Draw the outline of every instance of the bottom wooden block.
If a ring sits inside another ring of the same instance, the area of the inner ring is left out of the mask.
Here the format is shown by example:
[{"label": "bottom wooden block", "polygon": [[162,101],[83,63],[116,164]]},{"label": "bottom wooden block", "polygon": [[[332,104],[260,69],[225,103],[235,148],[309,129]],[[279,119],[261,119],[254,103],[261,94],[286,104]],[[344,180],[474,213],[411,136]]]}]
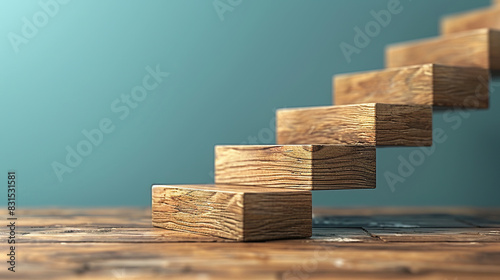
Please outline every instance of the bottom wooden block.
[{"label": "bottom wooden block", "polygon": [[154,185],[152,189],[152,220],[153,226],[172,230],[209,235],[239,241],[260,241],[277,239],[300,238],[306,238],[312,236],[312,196],[310,191],[272,188],[251,187],[220,185]]}]

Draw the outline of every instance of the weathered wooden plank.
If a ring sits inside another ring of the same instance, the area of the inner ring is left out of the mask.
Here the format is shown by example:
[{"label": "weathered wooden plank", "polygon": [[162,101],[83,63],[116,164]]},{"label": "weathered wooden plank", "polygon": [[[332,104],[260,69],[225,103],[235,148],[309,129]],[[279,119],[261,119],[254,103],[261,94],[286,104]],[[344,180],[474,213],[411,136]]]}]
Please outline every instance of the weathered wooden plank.
[{"label": "weathered wooden plank", "polygon": [[212,185],[194,185],[176,186],[154,185],[152,193],[152,220],[153,226],[184,232],[202,234],[240,241],[254,241],[293,238],[303,238],[310,237],[312,233],[312,197],[309,191],[252,187]]},{"label": "weathered wooden plank", "polygon": [[226,184],[250,186],[261,186],[283,188],[291,188],[313,190],[354,189],[376,188],[376,151],[374,146],[311,145],[288,145],[286,146],[215,146],[215,183],[220,184]]},{"label": "weathered wooden plank", "polygon": [[368,208],[364,207],[360,208],[334,208],[330,207],[322,208],[317,207],[313,208],[315,217],[341,216],[416,216],[425,215],[430,218],[442,215],[481,217],[489,217],[493,216],[500,217],[500,208],[482,208],[460,207],[443,207],[435,206],[433,207],[370,207]]},{"label": "weathered wooden plank", "polygon": [[[454,272],[425,272],[403,271],[408,268],[403,265],[399,267],[394,267],[395,271],[385,272],[382,273],[378,272],[355,272],[343,271],[335,272],[334,277],[331,272],[316,272],[308,275],[308,280],[329,280],[333,279],[340,280],[357,280],[361,279],[382,280],[399,280],[403,279],[412,280],[497,280],[498,278],[495,273],[485,273],[480,271],[466,272],[462,272],[458,273]],[[298,272],[295,276],[301,276]]]},{"label": "weathered wooden plank", "polygon": [[495,242],[500,243],[500,228],[420,228],[377,228],[367,227],[366,230],[373,235],[378,237],[387,242]]},{"label": "weathered wooden plank", "polygon": [[461,215],[457,215],[456,218],[461,221],[465,222],[478,227],[487,227],[491,228],[493,227],[500,228],[500,214],[488,213],[489,214]]},{"label": "weathered wooden plank", "polygon": [[231,240],[218,237],[178,231],[156,228],[151,226],[151,217],[149,217],[149,222],[141,227],[128,228],[126,223],[107,225],[96,225],[92,227],[71,226],[57,227],[49,227],[35,228],[22,226],[17,228],[17,232],[19,236],[17,239],[19,243],[25,244],[32,243],[58,243],[62,242],[73,243],[91,242],[106,243],[158,243],[181,242],[230,242]]},{"label": "weathered wooden plank", "polygon": [[277,111],[277,144],[332,144],[355,145],[402,146],[430,146],[432,142],[432,107],[424,105],[406,105],[370,103],[370,104],[347,105],[293,109],[281,109]]},{"label": "weathered wooden plank", "polygon": [[334,77],[333,87],[334,91],[334,104],[339,105],[366,103],[408,104],[423,105],[430,105],[442,107],[483,108],[488,108],[489,102],[489,71],[481,68],[448,66],[433,64],[420,65],[359,73],[338,75]]},{"label": "weathered wooden plank", "polygon": [[260,243],[198,243],[140,244],[100,244],[96,243],[68,244],[24,244],[23,263],[16,274],[11,273],[4,269],[0,270],[0,278],[5,279],[53,279],[88,279],[122,278],[127,279],[148,279],[161,276],[171,279],[183,279],[196,275],[216,279],[225,275],[231,275],[239,280],[238,274],[251,275],[257,279],[261,275],[275,274],[278,279],[313,279],[321,276],[347,273],[347,276],[363,275],[372,280],[389,274],[395,277],[390,279],[402,279],[411,276],[417,279],[440,279],[435,277],[427,278],[435,274],[446,277],[468,275],[491,276],[500,274],[500,253],[498,243],[458,243],[440,242],[390,243],[335,243],[335,246],[313,243],[303,243],[291,244],[287,241]]},{"label": "weathered wooden plank", "polygon": [[441,64],[453,66],[472,67],[477,67],[489,69],[496,71],[500,69],[500,38],[500,31],[488,29],[479,29],[476,30],[450,34],[441,37],[410,42],[389,46],[386,50],[386,66],[389,68],[431,63]]},{"label": "weathered wooden plank", "polygon": [[[0,279],[215,279],[333,279],[447,279],[496,279],[500,273],[500,253],[499,228],[500,210],[494,209],[447,208],[400,208],[314,209],[315,216],[331,221],[340,219],[339,224],[344,228],[313,228],[313,238],[254,243],[218,242],[197,242],[201,239],[184,240],[176,239],[182,232],[153,228],[150,221],[151,213],[149,209],[21,209],[18,213],[20,226],[17,234],[19,242],[16,253],[18,263],[16,273],[9,272],[6,268],[0,270]],[[468,218],[474,223],[486,219],[490,228],[438,228],[440,223],[445,227],[454,224],[453,220]],[[382,228],[378,226],[387,226],[387,221],[405,224],[411,223],[422,228]],[[360,219],[356,216],[362,216],[376,227],[366,227],[366,231],[358,227]],[[7,231],[0,231],[0,239],[5,239]],[[221,239],[204,235],[197,235],[209,239]],[[5,219],[8,215],[2,214],[0,219]],[[1,252],[6,253],[6,243]]]},{"label": "weathered wooden plank", "polygon": [[384,215],[332,215],[330,214],[325,216],[315,214],[313,220],[313,226],[319,228],[331,227],[333,228],[338,227],[343,228],[347,227],[378,228],[392,228],[396,229],[405,228],[470,228],[475,226],[467,222],[457,219],[456,216],[447,214],[403,214]]},{"label": "weathered wooden plank", "polygon": [[309,243],[313,242],[318,243],[337,242],[342,243],[349,243],[372,242],[381,242],[381,239],[372,236],[367,232],[361,228],[354,227],[338,228],[333,229],[331,228],[317,228],[313,227],[313,234],[310,239],[294,240],[288,241],[295,243],[300,241]]},{"label": "weathered wooden plank", "polygon": [[449,16],[443,18],[441,22],[441,34],[447,34],[483,28],[500,29],[500,9],[497,5],[492,7],[484,8]]}]

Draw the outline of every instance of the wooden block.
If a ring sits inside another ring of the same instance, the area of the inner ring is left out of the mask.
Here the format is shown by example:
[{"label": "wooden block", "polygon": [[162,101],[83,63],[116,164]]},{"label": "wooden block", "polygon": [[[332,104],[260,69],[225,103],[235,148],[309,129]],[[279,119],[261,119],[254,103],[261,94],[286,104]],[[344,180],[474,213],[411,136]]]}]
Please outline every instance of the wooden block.
[{"label": "wooden block", "polygon": [[346,105],[323,107],[316,107],[296,109],[281,109],[277,111],[277,144],[333,144],[356,145],[401,146],[430,146],[432,142],[432,107],[425,105],[404,105],[371,103],[369,104]]},{"label": "wooden block", "polygon": [[386,63],[387,67],[399,67],[430,63],[450,65],[450,66],[477,67],[495,70],[500,70],[500,31],[485,29],[475,30],[451,34],[436,38],[422,40],[390,46],[386,50]]},{"label": "wooden block", "polygon": [[312,190],[355,189],[376,188],[376,152],[374,146],[291,145],[289,146],[216,146],[215,151],[216,155],[215,164],[215,180],[217,184],[226,184],[252,186],[261,186],[283,188],[292,188]]},{"label": "wooden block", "polygon": [[500,29],[500,7],[497,6],[493,7],[471,11],[455,15],[445,17],[441,22],[441,33],[446,34],[460,32],[470,30],[485,28]]},{"label": "wooden block", "polygon": [[252,187],[209,185],[182,185],[176,186],[154,185],[152,189],[152,220],[153,226],[182,232],[202,234],[240,241],[259,241],[276,239],[299,238],[306,238],[312,236],[312,194],[308,191]]},{"label": "wooden block", "polygon": [[385,70],[334,76],[334,101],[336,105],[368,103],[408,104],[441,106],[442,107],[488,108],[489,102],[489,71],[481,68],[457,67],[431,64],[387,69]]}]

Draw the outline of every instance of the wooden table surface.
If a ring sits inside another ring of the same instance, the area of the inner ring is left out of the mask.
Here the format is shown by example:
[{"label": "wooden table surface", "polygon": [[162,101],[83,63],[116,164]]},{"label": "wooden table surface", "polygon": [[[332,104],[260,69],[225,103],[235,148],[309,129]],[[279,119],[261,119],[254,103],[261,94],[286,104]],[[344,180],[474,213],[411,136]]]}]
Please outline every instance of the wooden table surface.
[{"label": "wooden table surface", "polygon": [[[2,260],[0,274],[0,279],[234,279],[286,279],[290,280],[321,279],[430,279],[451,280],[474,279],[500,279],[500,209],[400,209],[315,209],[313,235],[310,239],[247,243],[236,243],[208,236],[200,236],[158,229],[151,226],[151,214],[149,209],[115,209],[90,210],[63,209],[26,210],[17,212],[16,231],[16,273],[10,272],[6,261],[8,231],[6,227],[0,231]],[[7,223],[7,216],[3,214],[2,219]]]}]

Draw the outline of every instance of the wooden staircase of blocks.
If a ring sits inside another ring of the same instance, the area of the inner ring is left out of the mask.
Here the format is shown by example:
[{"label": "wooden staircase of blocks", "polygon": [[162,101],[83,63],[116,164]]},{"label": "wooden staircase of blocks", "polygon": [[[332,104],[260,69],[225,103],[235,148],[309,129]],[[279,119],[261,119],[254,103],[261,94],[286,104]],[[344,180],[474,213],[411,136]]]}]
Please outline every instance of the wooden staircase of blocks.
[{"label": "wooden staircase of blocks", "polygon": [[432,146],[432,110],[442,108],[457,108],[486,109],[489,105],[489,93],[490,71],[500,71],[500,30],[500,0],[496,0],[492,7],[444,18],[441,25],[442,36],[388,47],[386,53],[386,64],[389,69],[360,73],[337,75],[333,81],[335,106],[277,110],[277,145],[263,146],[216,146],[215,151],[215,185],[153,185],[152,198],[152,221],[154,226],[171,230],[209,235],[237,241],[260,241],[278,239],[311,237],[312,231],[312,190],[369,189],[376,187],[376,146]]}]

